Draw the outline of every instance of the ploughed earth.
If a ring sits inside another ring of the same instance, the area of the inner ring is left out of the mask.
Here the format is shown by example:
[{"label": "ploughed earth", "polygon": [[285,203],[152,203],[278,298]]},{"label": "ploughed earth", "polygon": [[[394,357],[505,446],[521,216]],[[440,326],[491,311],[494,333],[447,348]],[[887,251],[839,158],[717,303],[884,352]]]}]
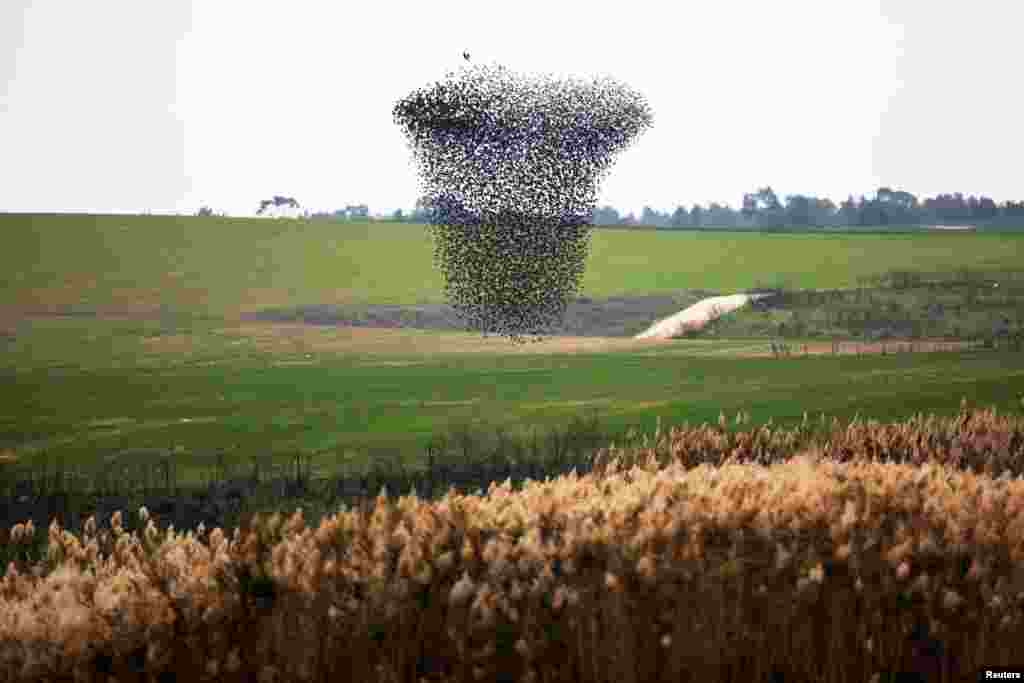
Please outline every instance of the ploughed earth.
[{"label": "ploughed earth", "polygon": [[[697,314],[701,303],[731,294],[708,290],[679,290],[672,294],[599,298],[577,297],[569,302],[562,321],[541,333],[548,342],[536,347],[537,351],[566,349],[593,350],[659,343],[659,339],[635,339],[657,323],[694,307],[693,323],[686,326],[696,330],[703,326],[706,313]],[[364,341],[368,348],[385,351],[389,344],[379,334],[389,329],[432,330],[443,332],[471,331],[450,304],[310,304],[242,312],[228,317],[243,328],[275,329],[293,336],[299,329],[347,328],[351,333],[347,346],[358,345],[361,338],[370,335]],[[792,345],[786,350],[792,354],[855,353],[949,350],[964,348],[968,343],[949,340],[917,340],[890,339],[885,341],[843,341],[835,350],[830,341]],[[15,338],[17,322],[35,317],[66,316],[106,318],[161,319],[161,312],[147,307],[126,308],[122,306],[101,309],[51,307],[46,309],[10,311],[0,317],[0,343]],[[746,305],[756,310],[770,310],[781,305],[779,290],[746,290],[747,295],[756,294]],[[775,353],[766,339],[758,347],[734,355],[769,356]],[[494,337],[468,345],[462,350],[486,350],[497,344]],[[445,339],[445,347],[451,346],[451,340]]]},{"label": "ploughed earth", "polygon": [[[599,299],[579,297],[569,302],[563,321],[544,331],[545,335],[592,337],[632,337],[642,332],[659,320],[674,315],[706,298],[720,296],[719,292],[703,290],[685,290],[672,295],[626,296]],[[465,331],[468,327],[450,304],[381,305],[348,305],[342,306],[314,304],[308,305],[240,314],[240,320],[254,322],[282,322],[377,328],[412,328],[451,331]]]}]

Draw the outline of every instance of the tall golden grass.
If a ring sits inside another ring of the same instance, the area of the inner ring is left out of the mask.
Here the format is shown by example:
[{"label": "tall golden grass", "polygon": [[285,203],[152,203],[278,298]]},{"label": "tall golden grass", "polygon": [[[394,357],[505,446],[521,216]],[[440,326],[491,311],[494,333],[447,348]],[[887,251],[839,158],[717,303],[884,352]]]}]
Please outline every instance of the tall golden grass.
[{"label": "tall golden grass", "polygon": [[[121,513],[114,513],[109,533],[88,520],[81,540],[52,523],[49,529],[52,571],[22,571],[12,562],[0,583],[0,674],[7,680],[142,680],[175,674],[175,680],[556,681],[744,680],[865,681],[886,671],[914,671],[936,681],[962,680],[984,666],[1018,666],[1024,614],[1024,423],[1019,419],[965,408],[955,418],[916,417],[903,423],[835,422],[827,438],[796,448],[800,433],[764,427],[732,433],[721,423],[656,433],[654,446],[601,452],[591,473],[530,482],[519,492],[493,482],[484,496],[450,492],[438,501],[381,496],[306,528],[302,514],[247,517],[230,536],[221,529],[158,533],[144,508],[138,512],[147,527],[140,537],[123,532]],[[30,524],[13,527],[14,544],[36,532]]]}]

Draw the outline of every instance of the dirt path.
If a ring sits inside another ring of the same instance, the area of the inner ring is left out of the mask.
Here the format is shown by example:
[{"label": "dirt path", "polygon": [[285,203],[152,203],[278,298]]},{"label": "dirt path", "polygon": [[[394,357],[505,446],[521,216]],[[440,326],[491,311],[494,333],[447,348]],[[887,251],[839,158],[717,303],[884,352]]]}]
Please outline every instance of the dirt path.
[{"label": "dirt path", "polygon": [[[315,325],[285,322],[247,322],[215,330],[217,334],[237,336],[248,340],[253,349],[263,352],[294,352],[311,354],[308,363],[315,363],[315,353],[361,353],[379,355],[419,356],[426,357],[439,354],[489,353],[512,354],[591,353],[649,348],[667,342],[660,340],[636,340],[631,337],[613,337],[550,335],[543,337],[543,341],[514,345],[506,338],[494,336],[483,337],[479,332],[460,330],[432,330],[335,325]],[[188,348],[189,340],[183,335],[170,335],[146,340],[146,345],[154,349],[163,348],[168,350]]]},{"label": "dirt path", "polygon": [[700,330],[712,320],[737,309],[746,306],[749,302],[772,296],[765,294],[736,294],[727,296],[721,296],[706,298],[691,306],[650,326],[647,330],[636,336],[637,340],[655,338],[666,339],[680,336],[687,330]]}]

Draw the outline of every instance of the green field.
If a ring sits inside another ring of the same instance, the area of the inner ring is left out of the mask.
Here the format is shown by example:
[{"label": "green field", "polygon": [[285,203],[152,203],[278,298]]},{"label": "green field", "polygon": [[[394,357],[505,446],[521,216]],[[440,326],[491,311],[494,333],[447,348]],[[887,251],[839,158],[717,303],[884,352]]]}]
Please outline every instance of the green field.
[{"label": "green field", "polygon": [[[240,311],[307,303],[443,303],[441,276],[433,267],[430,239],[423,226],[246,219],[86,216],[0,216],[5,249],[0,252],[0,310],[18,335],[3,343],[0,444],[24,462],[62,457],[73,463],[96,464],[102,455],[126,448],[182,445],[187,452],[236,446],[236,456],[322,452],[326,474],[338,463],[365,464],[368,455],[391,453],[409,464],[421,462],[430,437],[464,422],[485,433],[499,427],[520,434],[563,427],[572,417],[596,415],[609,436],[632,426],[651,434],[658,416],[664,425],[710,421],[743,410],[756,421],[794,422],[805,412],[895,420],[917,413],[955,414],[963,396],[973,403],[1020,413],[1024,382],[1024,353],[983,351],[774,359],[738,356],[767,346],[767,340],[696,339],[610,349],[515,348],[501,339],[421,330],[352,330],[306,326],[238,325],[229,320]],[[859,279],[900,268],[935,270],[1020,268],[1024,234],[817,235],[595,231],[582,292],[595,298],[701,288],[735,291],[754,286],[783,285],[796,288],[853,287]],[[158,317],[24,317],[27,311],[76,309],[106,312],[164,310]],[[181,477],[197,481],[200,462],[185,454],[179,464]]]},{"label": "green field", "polygon": [[[120,308],[132,306],[218,314],[301,303],[444,303],[442,275],[434,268],[431,236],[422,225],[391,223],[346,223],[291,220],[144,216],[13,215],[0,215],[4,247],[0,254],[0,307],[48,306]],[[758,286],[784,286],[797,289],[854,287],[861,278],[900,268],[935,270],[1017,268],[1023,262],[1024,234],[787,234],[598,230],[591,232],[590,251],[580,293],[592,297],[649,294],[692,288],[732,291]]]}]

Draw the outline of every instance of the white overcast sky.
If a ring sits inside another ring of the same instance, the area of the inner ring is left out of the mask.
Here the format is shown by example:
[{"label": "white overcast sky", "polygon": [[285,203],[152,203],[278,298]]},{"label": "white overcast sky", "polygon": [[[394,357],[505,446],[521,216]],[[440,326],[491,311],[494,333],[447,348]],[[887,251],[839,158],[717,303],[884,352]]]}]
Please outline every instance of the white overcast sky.
[{"label": "white overcast sky", "polygon": [[374,214],[413,207],[419,186],[406,144],[390,113],[397,100],[460,67],[464,49],[478,62],[498,62],[522,74],[610,75],[647,96],[655,122],[615,163],[600,190],[599,203],[638,213],[645,204],[660,210],[718,200],[738,207],[743,193],[769,183],[780,196],[802,192],[839,200],[887,185],[926,196],[942,192],[984,193],[998,201],[1024,199],[1020,166],[1024,153],[1021,82],[1023,3],[1005,0],[841,0],[654,2],[484,2],[348,2],[231,0],[0,0],[0,211],[193,212],[203,204],[238,215],[253,213],[261,197],[290,195],[312,211],[366,202]]}]

